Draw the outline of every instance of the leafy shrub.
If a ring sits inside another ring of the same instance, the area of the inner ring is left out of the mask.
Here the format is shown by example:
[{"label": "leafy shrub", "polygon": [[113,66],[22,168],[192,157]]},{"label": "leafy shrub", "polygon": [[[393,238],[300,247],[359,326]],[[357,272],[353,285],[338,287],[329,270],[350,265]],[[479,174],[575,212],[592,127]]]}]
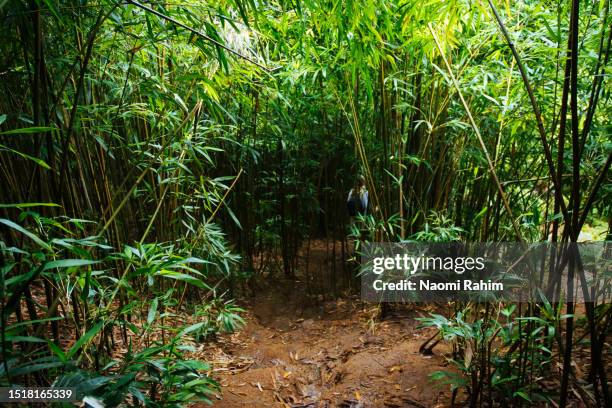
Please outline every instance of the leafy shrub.
[{"label": "leafy shrub", "polygon": [[[551,367],[552,355],[549,345],[553,343],[556,327],[560,320],[568,317],[560,314],[561,306],[555,308],[544,299],[538,308],[539,316],[515,317],[516,305],[512,305],[502,308],[485,318],[469,317],[476,312],[474,306],[458,312],[450,319],[438,314],[432,314],[428,317],[416,319],[421,321],[421,327],[436,327],[443,339],[452,343],[454,351],[449,359],[455,369],[454,371],[439,371],[432,374],[432,379],[450,385],[452,390],[465,389],[472,403],[486,397],[498,400],[548,401],[551,397],[536,383],[535,379],[545,375]],[[489,395],[483,395],[486,389]]]},{"label": "leafy shrub", "polygon": [[244,320],[240,315],[244,310],[234,304],[233,300],[223,300],[221,296],[207,303],[196,307],[195,315],[199,320],[202,319],[203,326],[197,330],[194,334],[197,341],[213,336],[220,332],[228,333],[232,333],[241,327],[245,324]]},{"label": "leafy shrub", "polygon": [[[244,311],[229,301],[214,297],[215,293],[206,282],[210,275],[227,275],[236,259],[222,240],[214,244],[209,236],[207,245],[216,247],[207,259],[194,257],[186,247],[168,243],[145,243],[127,246],[117,253],[99,237],[86,235],[85,221],[64,218],[56,219],[42,217],[35,213],[21,215],[20,221],[34,220],[35,230],[27,229],[10,220],[0,218],[0,223],[24,238],[19,248],[0,240],[0,295],[3,301],[1,333],[2,359],[0,366],[0,385],[31,384],[74,387],[80,399],[86,396],[97,399],[107,406],[117,406],[124,403],[154,407],[180,407],[196,401],[210,402],[210,395],[219,387],[209,375],[210,366],[203,362],[189,359],[188,353],[196,351],[187,341],[189,335],[207,331],[234,331],[244,322],[238,314]],[[188,286],[213,294],[208,303],[197,305],[195,317],[202,320],[185,327],[164,326],[164,319],[173,318],[172,308],[179,305]],[[63,343],[67,327],[76,327],[76,341],[69,347]],[[122,333],[127,350],[122,354],[117,354],[115,327]],[[36,302],[49,284],[54,290],[46,293],[48,304],[44,306]],[[53,332],[62,333],[62,337],[54,337]],[[47,314],[39,315],[36,310],[42,310]]]}]

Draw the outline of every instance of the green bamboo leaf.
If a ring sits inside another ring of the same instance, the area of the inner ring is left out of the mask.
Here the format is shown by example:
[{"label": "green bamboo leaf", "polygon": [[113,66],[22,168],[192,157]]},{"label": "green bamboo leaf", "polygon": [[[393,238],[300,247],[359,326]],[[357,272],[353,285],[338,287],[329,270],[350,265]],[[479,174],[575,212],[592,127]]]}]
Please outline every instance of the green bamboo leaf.
[{"label": "green bamboo leaf", "polygon": [[48,250],[51,250],[51,246],[42,240],[36,235],[17,224],[11,221],[6,219],[0,218],[0,223],[4,224],[13,229],[27,236],[28,237],[40,246]]},{"label": "green bamboo leaf", "polygon": [[187,274],[175,272],[167,270],[163,270],[155,274],[157,275],[177,280],[185,282],[193,285],[200,288],[208,288],[208,286],[206,285],[199,279]]},{"label": "green bamboo leaf", "polygon": [[155,298],[152,302],[151,306],[149,310],[147,319],[147,323],[150,324],[152,323],[156,315],[158,306],[158,298]]},{"label": "green bamboo leaf", "polygon": [[102,329],[104,325],[104,321],[100,321],[94,326],[74,344],[66,354],[66,359],[70,359],[88,342]]},{"label": "green bamboo leaf", "polygon": [[238,228],[242,230],[242,227],[239,220],[230,207],[226,204],[225,207],[227,210],[230,216]]},{"label": "green bamboo leaf", "polygon": [[514,397],[518,397],[517,396],[522,398],[529,402],[533,402],[532,401],[526,393],[522,391],[516,391],[513,395]]},{"label": "green bamboo leaf", "polygon": [[29,364],[14,368],[15,369],[9,369],[10,374],[13,376],[18,376],[28,374],[39,371],[46,370],[53,368],[61,367],[66,364],[58,360],[53,362],[41,363]]},{"label": "green bamboo leaf", "polygon": [[180,262],[183,264],[192,263],[206,264],[210,264],[212,262],[204,260],[200,258],[194,257],[188,257],[190,258],[186,258]]},{"label": "green bamboo leaf", "polygon": [[28,160],[30,160],[34,162],[42,167],[46,169],[50,169],[50,166],[44,161],[43,160],[26,154],[10,148],[4,145],[0,144],[0,149],[4,149],[11,152],[16,154]]},{"label": "green bamboo leaf", "polygon": [[47,263],[42,270],[47,270],[57,268],[64,268],[84,266],[96,264],[100,263],[101,261],[90,260],[84,259],[61,259],[63,260],[58,260]]},{"label": "green bamboo leaf", "polygon": [[57,130],[57,128],[51,127],[43,127],[37,126],[39,127],[32,127],[16,129],[0,132],[0,136],[1,135],[26,134],[41,133]]},{"label": "green bamboo leaf", "polygon": [[177,94],[175,92],[174,97],[174,99],[185,112],[187,112],[189,111],[185,103],[181,97]]},{"label": "green bamboo leaf", "polygon": [[559,39],[558,33],[553,30],[545,17],[541,19],[551,38],[556,42],[560,42],[560,37]]},{"label": "green bamboo leaf", "polygon": [[202,327],[207,323],[205,322],[201,322],[189,326],[180,331],[178,335],[177,334],[177,338],[180,338],[189,333],[196,331]]},{"label": "green bamboo leaf", "polygon": [[16,336],[6,335],[5,337],[6,341],[9,341],[15,343],[19,342],[38,343],[44,343],[47,341],[45,340],[37,337],[29,336]]},{"label": "green bamboo leaf", "polygon": [[55,316],[57,317],[43,318],[44,319],[29,320],[18,323],[16,323],[6,328],[6,331],[11,331],[16,329],[20,327],[37,324],[60,320],[64,320],[64,317],[59,316]]},{"label": "green bamboo leaf", "polygon": [[18,208],[20,209],[32,207],[61,207],[60,205],[53,203],[17,203],[15,204],[0,204],[0,208]]},{"label": "green bamboo leaf", "polygon": [[50,349],[61,361],[66,362],[67,360],[65,352],[61,349],[58,345],[51,341],[47,341],[47,343]]}]

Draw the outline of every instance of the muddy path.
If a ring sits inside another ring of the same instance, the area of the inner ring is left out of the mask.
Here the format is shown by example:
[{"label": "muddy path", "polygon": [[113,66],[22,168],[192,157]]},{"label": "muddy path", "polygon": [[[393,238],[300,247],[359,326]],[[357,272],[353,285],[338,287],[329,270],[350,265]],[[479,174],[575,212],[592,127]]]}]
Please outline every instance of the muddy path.
[{"label": "muddy path", "polygon": [[431,331],[416,328],[418,322],[413,318],[426,315],[427,310],[407,307],[393,311],[390,317],[383,320],[377,319],[375,305],[363,303],[355,296],[326,301],[308,298],[300,282],[284,281],[273,287],[259,288],[255,296],[241,303],[246,310],[246,327],[231,335],[222,335],[214,342],[206,346],[206,359],[213,364],[213,375],[221,385],[221,394],[216,396],[215,407],[442,407],[451,405],[448,387],[433,383],[428,377],[432,372],[448,369],[443,353],[449,352],[444,345],[438,345],[433,356],[423,356],[418,351],[419,346],[431,335]]}]

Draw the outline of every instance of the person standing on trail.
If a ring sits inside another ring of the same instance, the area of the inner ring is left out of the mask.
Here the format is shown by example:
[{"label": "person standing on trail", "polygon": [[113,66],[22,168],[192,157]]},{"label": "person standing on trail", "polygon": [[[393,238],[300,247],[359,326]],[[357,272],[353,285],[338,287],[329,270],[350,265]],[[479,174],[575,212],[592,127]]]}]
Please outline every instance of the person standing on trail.
[{"label": "person standing on trail", "polygon": [[368,203],[368,192],[365,185],[365,180],[364,176],[360,175],[356,179],[354,186],[349,192],[347,199],[347,207],[349,215],[351,218],[351,224],[353,224],[357,216],[363,215],[367,215]]},{"label": "person standing on trail", "polygon": [[352,261],[359,263],[360,261],[360,257],[358,253],[359,243],[365,238],[366,234],[363,223],[358,217],[367,215],[368,205],[368,192],[365,185],[365,176],[359,175],[356,179],[353,187],[349,192],[347,199],[347,208],[350,219],[350,234],[354,240],[353,253],[351,257]]}]

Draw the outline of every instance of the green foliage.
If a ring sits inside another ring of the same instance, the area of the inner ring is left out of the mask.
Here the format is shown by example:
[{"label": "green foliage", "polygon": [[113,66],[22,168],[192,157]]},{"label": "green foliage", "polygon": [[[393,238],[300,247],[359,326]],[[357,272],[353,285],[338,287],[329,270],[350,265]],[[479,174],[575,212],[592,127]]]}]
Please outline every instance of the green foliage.
[{"label": "green foliage", "polygon": [[[431,379],[449,385],[453,390],[464,388],[472,401],[482,398],[513,401],[519,404],[521,399],[531,402],[540,401],[550,401],[555,395],[545,391],[537,381],[551,375],[553,356],[551,346],[556,340],[557,328],[562,320],[569,316],[559,314],[564,305],[559,304],[554,308],[544,297],[536,316],[521,317],[517,315],[516,305],[502,306],[495,310],[489,310],[479,313],[476,305],[470,306],[450,319],[438,314],[431,314],[430,317],[417,318],[421,323],[421,327],[433,327],[439,330],[439,335],[453,345],[453,353],[449,360],[454,367],[454,371],[439,371],[432,374]],[[487,391],[484,396],[478,395],[483,389]],[[469,318],[476,313],[477,318]]]},{"label": "green foliage", "polygon": [[232,300],[223,300],[221,296],[211,301],[196,307],[195,314],[198,320],[202,319],[203,325],[194,332],[195,341],[204,341],[208,336],[213,336],[218,333],[233,333],[246,323],[240,315],[245,310],[236,306]]},{"label": "green foliage", "polygon": [[129,349],[122,360],[111,361],[102,372],[91,373],[78,370],[64,374],[55,379],[53,386],[74,388],[79,399],[90,397],[100,401],[107,406],[117,406],[127,401],[149,407],[181,407],[190,402],[204,402],[211,403],[210,395],[218,388],[218,384],[207,375],[210,366],[197,360],[186,360],[178,349],[171,349],[174,344],[146,348],[134,354]]},{"label": "green foliage", "polygon": [[[74,387],[80,399],[87,396],[97,398],[109,406],[115,406],[127,400],[152,407],[184,406],[194,401],[210,402],[210,395],[218,386],[208,375],[210,368],[207,364],[188,358],[188,353],[195,351],[183,335],[191,330],[191,326],[170,328],[176,335],[167,339],[155,340],[147,347],[134,349],[130,340],[127,351],[118,357],[101,354],[100,349],[107,349],[115,327],[129,330],[136,339],[156,335],[163,326],[163,320],[173,316],[175,286],[178,281],[202,289],[210,289],[206,283],[210,275],[229,267],[191,256],[186,249],[170,244],[148,244],[126,245],[121,252],[115,252],[97,236],[79,238],[87,221],[66,218],[53,219],[31,212],[22,214],[21,219],[34,219],[39,226],[37,231],[29,230],[8,220],[0,219],[6,225],[31,240],[18,249],[0,241],[1,256],[4,262],[1,273],[2,298],[7,300],[2,311],[2,363],[0,374],[0,384],[15,384],[30,376],[40,379],[42,374],[57,386]],[[23,306],[20,298],[30,282],[52,282],[57,291],[56,304],[46,310],[47,317],[16,322],[9,321],[11,314]],[[199,326],[208,325],[213,309],[218,327],[231,332],[243,322],[239,314],[242,309],[213,296],[209,304],[196,306],[209,311],[206,316],[196,313],[195,317],[202,320]],[[79,328],[77,339],[67,348],[61,340],[48,338],[49,324],[67,328],[72,324]],[[62,310],[69,308],[61,299],[79,299],[79,308],[67,315],[60,315],[56,306],[62,302]],[[124,320],[123,316],[147,313],[145,323],[140,326]],[[125,273],[118,277],[109,266],[123,264]],[[216,247],[229,255],[221,240]],[[118,304],[114,301],[118,296],[122,301]]]},{"label": "green foliage", "polygon": [[452,220],[442,214],[432,211],[425,224],[424,225],[424,229],[414,234],[411,238],[416,241],[427,242],[451,242],[460,241],[461,237],[461,233],[465,232],[463,229],[454,225]]}]

